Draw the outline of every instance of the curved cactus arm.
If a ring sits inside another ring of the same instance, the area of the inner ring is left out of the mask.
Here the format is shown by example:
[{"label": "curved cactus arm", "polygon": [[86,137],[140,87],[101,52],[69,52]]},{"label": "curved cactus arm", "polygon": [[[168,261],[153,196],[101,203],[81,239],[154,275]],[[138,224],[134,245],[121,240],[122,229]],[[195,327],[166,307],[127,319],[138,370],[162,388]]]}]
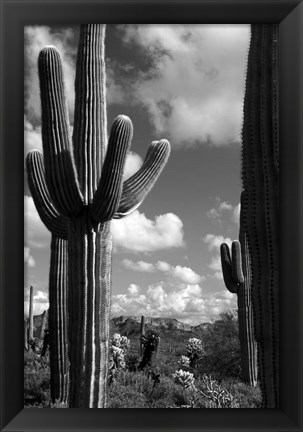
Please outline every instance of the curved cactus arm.
[{"label": "curved cactus arm", "polygon": [[239,284],[243,283],[244,281],[244,277],[242,268],[241,247],[240,242],[236,240],[232,242],[232,277],[235,282]]},{"label": "curved cactus arm", "polygon": [[43,155],[38,151],[32,151],[27,155],[26,162],[29,186],[35,205],[41,219],[48,230],[52,232],[55,236],[65,240],[67,240],[67,234],[68,230],[67,225],[67,218],[59,214],[50,197],[45,180],[45,176],[43,159]]},{"label": "curved cactus arm", "polygon": [[231,258],[230,251],[228,245],[225,243],[223,243],[220,248],[221,261],[223,276],[224,281],[227,288],[231,293],[233,293],[237,294],[239,289],[239,285],[238,281],[234,280],[233,275],[233,262]]},{"label": "curved cactus arm", "polygon": [[77,175],[70,143],[69,128],[64,88],[62,65],[59,51],[54,47],[46,47],[40,52],[38,62],[39,70],[40,88],[42,111],[42,138],[44,154],[46,183],[48,187],[50,195],[59,212],[66,216],[76,214],[80,211],[82,204],[82,196],[77,179]]},{"label": "curved cactus arm", "polygon": [[138,172],[125,181],[123,185],[122,194],[119,207],[114,217],[116,218],[120,218],[127,215],[139,207],[142,202],[150,191],[154,185],[162,171],[169,157],[171,148],[170,149],[170,144],[167,140],[164,139],[152,142],[149,148],[142,167],[140,168]]},{"label": "curved cactus arm", "polygon": [[75,86],[75,105],[73,139],[74,154],[79,180],[85,203],[88,204],[92,202],[101,176],[101,169],[105,157],[107,142],[106,90],[105,57],[105,36],[106,24],[82,24],[80,28],[80,34],[77,59]]},{"label": "curved cactus arm", "polygon": [[91,214],[96,221],[104,223],[110,220],[114,215],[119,205],[122,191],[123,181],[123,172],[125,163],[126,155],[131,143],[133,132],[133,128],[131,120],[126,115],[120,115],[114,120],[109,139],[108,147],[104,163],[102,169],[102,173],[98,188],[95,194],[91,210]]}]

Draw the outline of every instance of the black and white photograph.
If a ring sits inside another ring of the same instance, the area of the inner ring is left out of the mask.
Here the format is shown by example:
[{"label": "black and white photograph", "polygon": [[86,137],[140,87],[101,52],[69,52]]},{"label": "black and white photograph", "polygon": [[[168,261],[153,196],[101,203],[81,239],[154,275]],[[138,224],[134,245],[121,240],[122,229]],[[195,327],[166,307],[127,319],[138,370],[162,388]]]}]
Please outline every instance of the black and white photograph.
[{"label": "black and white photograph", "polygon": [[278,24],[120,24],[24,25],[24,408],[279,408],[280,393],[279,292],[279,53],[280,33]]}]

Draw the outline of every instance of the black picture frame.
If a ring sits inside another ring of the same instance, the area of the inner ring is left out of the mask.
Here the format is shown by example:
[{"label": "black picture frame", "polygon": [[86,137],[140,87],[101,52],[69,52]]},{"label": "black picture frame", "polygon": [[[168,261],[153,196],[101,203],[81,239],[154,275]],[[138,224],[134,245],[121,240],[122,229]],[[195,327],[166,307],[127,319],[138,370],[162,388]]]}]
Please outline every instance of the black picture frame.
[{"label": "black picture frame", "polygon": [[[302,431],[302,336],[303,332],[302,283],[302,204],[303,168],[302,164],[303,76],[303,9],[302,0],[194,0],[117,0],[96,1],[74,0],[58,1],[0,0],[1,10],[1,84],[0,201],[0,318],[1,322],[0,353],[0,426],[2,431],[160,431]],[[280,299],[281,353],[281,397],[279,409],[197,410],[104,409],[23,409],[23,248],[24,226],[23,191],[23,41],[23,27],[28,24],[73,24],[83,22],[128,23],[266,23],[279,23],[281,44],[280,51],[280,141],[281,178],[280,235],[280,275],[281,291]]]}]

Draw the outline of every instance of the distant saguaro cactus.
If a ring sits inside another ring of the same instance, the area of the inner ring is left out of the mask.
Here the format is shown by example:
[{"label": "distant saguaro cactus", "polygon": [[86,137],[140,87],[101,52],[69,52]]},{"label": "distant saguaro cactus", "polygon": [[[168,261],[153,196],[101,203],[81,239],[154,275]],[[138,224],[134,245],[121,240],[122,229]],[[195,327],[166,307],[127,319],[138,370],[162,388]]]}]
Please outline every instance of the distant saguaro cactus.
[{"label": "distant saguaro cactus", "polygon": [[111,269],[112,239],[110,225],[111,219],[125,216],[137,208],[151,189],[167,161],[170,151],[169,141],[164,140],[153,142],[149,148],[143,165],[139,171],[123,183],[123,171],[126,155],[132,139],[133,128],[130,119],[123,115],[116,117],[107,143],[107,132],[104,42],[105,36],[105,25],[86,24],[81,26],[77,60],[75,89],[76,93],[73,136],[71,143],[64,90],[62,65],[60,55],[55,47],[44,47],[39,56],[39,71],[42,114],[42,132],[45,172],[45,180],[51,199],[60,215],[68,219],[68,276],[69,290],[68,297],[70,353],[70,407],[106,407],[108,368],[110,298],[111,296]]},{"label": "distant saguaro cactus", "polygon": [[34,328],[33,319],[33,286],[30,286],[29,306],[29,339],[33,339],[33,326]]},{"label": "distant saguaro cactus", "polygon": [[140,334],[140,356],[144,355],[143,354],[144,346],[142,340],[143,340],[143,336],[145,336],[145,317],[143,314],[141,317]]},{"label": "distant saguaro cactus", "polygon": [[[28,176],[28,182],[34,202],[40,217],[48,230],[52,233],[51,244],[51,251],[49,277],[49,323],[50,345],[50,379],[51,397],[53,401],[57,400],[66,403],[68,398],[69,374],[67,316],[67,304],[68,286],[67,269],[68,265],[67,248],[67,219],[59,213],[52,201],[45,181],[43,155],[37,151],[33,151],[27,155],[26,163]],[[43,337],[42,330],[41,328],[41,337]]]},{"label": "distant saguaro cactus", "polygon": [[44,337],[45,330],[46,328],[46,324],[48,320],[48,310],[45,310],[42,315],[42,321],[40,331],[40,339],[43,339]]},{"label": "distant saguaro cactus", "polygon": [[254,334],[254,320],[251,296],[251,269],[250,256],[245,228],[246,211],[245,194],[242,192],[241,199],[240,228],[240,234],[239,236],[240,242],[236,241],[232,242],[232,255],[230,255],[228,244],[223,243],[220,247],[223,276],[227,289],[232,293],[237,294],[238,306],[238,312],[239,334],[241,354],[242,377],[245,382],[252,386],[257,386],[257,374],[258,370],[257,363],[257,345]]},{"label": "distant saguaro cactus", "polygon": [[269,408],[277,408],[279,404],[279,245],[278,241],[279,237],[278,209],[279,201],[279,136],[278,77],[278,24],[252,24],[251,29],[251,38],[248,62],[244,108],[244,122],[242,134],[242,178],[243,188],[247,196],[247,239],[251,257],[252,281],[252,298],[254,314],[255,336],[258,343],[258,371],[263,397],[263,406]]},{"label": "distant saguaro cactus", "polygon": [[25,319],[24,322],[24,347],[28,352],[29,347],[28,342],[28,334],[29,326],[28,319]]}]

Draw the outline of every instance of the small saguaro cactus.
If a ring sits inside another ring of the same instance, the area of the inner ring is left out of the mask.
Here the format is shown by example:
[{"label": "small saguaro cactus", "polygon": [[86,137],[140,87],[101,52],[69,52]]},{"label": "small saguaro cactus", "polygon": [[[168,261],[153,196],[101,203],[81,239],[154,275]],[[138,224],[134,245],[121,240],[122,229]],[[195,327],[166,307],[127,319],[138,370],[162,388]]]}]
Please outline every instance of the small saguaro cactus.
[{"label": "small saguaro cactus", "polygon": [[58,400],[66,404],[68,398],[69,376],[67,313],[67,299],[68,291],[67,269],[68,265],[67,248],[67,219],[59,214],[51,199],[44,177],[44,166],[43,157],[41,153],[37,151],[33,151],[27,155],[26,163],[28,178],[28,182],[34,202],[40,217],[47,229],[52,233],[51,242],[51,251],[49,277],[49,323],[50,345],[50,384],[52,401]]},{"label": "small saguaro cactus", "polygon": [[242,133],[242,178],[243,188],[247,196],[247,239],[250,252],[251,250],[252,289],[255,335],[258,345],[258,376],[262,390],[263,406],[267,408],[277,408],[279,404],[279,241],[279,220],[278,216],[279,196],[279,127],[278,120],[279,116],[278,95],[278,24],[252,24],[251,29],[251,38],[248,61],[244,107],[244,121]]},{"label": "small saguaro cactus", "polygon": [[244,229],[245,223],[245,207],[244,200],[245,194],[242,192],[241,199],[240,234],[240,242],[236,241],[232,242],[232,255],[227,244],[223,243],[220,247],[223,276],[227,289],[232,293],[237,294],[238,308],[238,313],[239,335],[241,355],[242,376],[244,381],[252,386],[257,386],[257,345],[254,334],[253,310],[251,296],[251,270],[250,257],[247,240],[247,236]]},{"label": "small saguaro cactus", "polygon": [[137,208],[151,189],[167,161],[170,151],[170,143],[165,140],[153,142],[149,148],[141,169],[123,183],[123,170],[127,153],[132,139],[133,127],[130,119],[124,115],[120,115],[114,120],[108,141],[107,132],[105,67],[104,47],[105,33],[105,25],[99,24],[81,25],[77,59],[75,87],[75,106],[73,136],[71,141],[66,104],[61,59],[58,50],[53,47],[44,47],[39,56],[39,71],[42,114],[42,135],[45,171],[45,180],[51,199],[60,215],[67,218],[68,232],[68,299],[70,354],[70,384],[69,407],[106,408],[108,372],[109,328],[111,289],[111,264],[112,250],[111,219],[124,217]]},{"label": "small saguaro cactus", "polygon": [[33,286],[30,286],[29,306],[29,339],[33,339],[33,330],[34,326],[33,319]]},{"label": "small saguaro cactus", "polygon": [[28,351],[29,347],[28,342],[28,334],[29,326],[28,319],[25,319],[24,322],[24,349]]},{"label": "small saguaro cactus", "polygon": [[142,340],[143,340],[143,336],[145,336],[145,317],[143,314],[141,317],[140,334],[140,357],[141,355],[142,357],[144,348]]},{"label": "small saguaro cactus", "polygon": [[42,315],[42,321],[40,331],[40,339],[42,339],[43,340],[45,332],[46,326],[46,324],[48,320],[48,310],[45,310]]}]

